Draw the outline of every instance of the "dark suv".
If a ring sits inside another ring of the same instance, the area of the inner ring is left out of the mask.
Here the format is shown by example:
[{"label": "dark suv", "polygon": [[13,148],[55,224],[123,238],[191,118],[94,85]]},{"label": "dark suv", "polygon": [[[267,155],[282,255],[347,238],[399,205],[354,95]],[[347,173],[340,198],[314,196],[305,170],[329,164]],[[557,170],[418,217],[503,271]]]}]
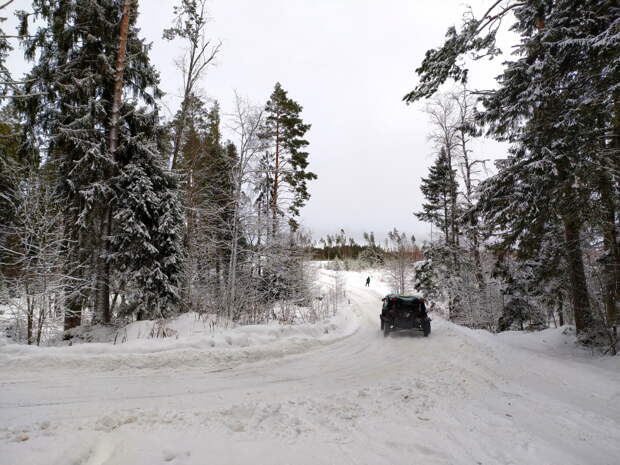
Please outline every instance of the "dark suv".
[{"label": "dark suv", "polygon": [[426,338],[431,332],[431,320],[427,315],[424,298],[416,296],[403,296],[390,294],[382,299],[383,303],[382,313],[380,314],[381,326],[384,336],[388,336],[391,331],[398,329],[417,329],[422,331]]}]

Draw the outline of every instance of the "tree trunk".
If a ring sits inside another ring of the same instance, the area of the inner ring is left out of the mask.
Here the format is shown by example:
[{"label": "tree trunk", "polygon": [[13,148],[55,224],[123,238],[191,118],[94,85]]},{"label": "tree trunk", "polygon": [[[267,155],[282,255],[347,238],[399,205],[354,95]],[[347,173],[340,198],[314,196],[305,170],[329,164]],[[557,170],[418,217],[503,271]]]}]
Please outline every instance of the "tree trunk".
[{"label": "tree trunk", "polygon": [[[32,297],[26,296],[27,310],[27,344],[30,345],[33,343],[33,321],[34,303]],[[28,292],[27,287],[25,292]]]},{"label": "tree trunk", "polygon": [[81,322],[82,308],[82,300],[81,296],[73,296],[68,299],[65,311],[64,318],[64,331],[80,326]]},{"label": "tree trunk", "polygon": [[446,245],[450,245],[449,223],[450,223],[449,219],[448,208],[448,202],[447,198],[444,198],[444,221],[443,230],[445,237],[445,241]]},{"label": "tree trunk", "polygon": [[[109,240],[112,228],[112,209],[109,204],[102,207],[100,227],[99,248],[99,255],[97,259],[97,272],[95,290],[95,311],[98,320],[104,323],[109,323],[111,319],[110,306],[110,288],[109,284],[110,276],[110,265],[108,259],[110,245]],[[118,52],[115,65],[114,85],[109,133],[108,147],[112,160],[115,161],[119,137],[120,110],[122,103],[122,94],[124,85],[124,72],[126,64],[126,53],[132,0],[124,0],[120,23]]]},{"label": "tree trunk", "polygon": [[41,339],[42,333],[42,329],[45,318],[45,309],[41,309],[38,316],[37,332],[36,339],[36,346],[40,346]]},{"label": "tree trunk", "polygon": [[615,324],[617,316],[617,309],[618,293],[617,284],[620,280],[618,273],[620,269],[620,250],[618,244],[618,233],[616,227],[616,212],[614,203],[611,192],[612,186],[609,178],[606,173],[601,173],[599,181],[599,187],[601,198],[602,209],[601,228],[603,232],[603,241],[606,252],[604,267],[604,298],[608,327],[612,328]]},{"label": "tree trunk", "polygon": [[[74,288],[79,287],[83,277],[83,273],[81,268],[78,264],[80,255],[85,248],[83,233],[75,226],[76,220],[69,215],[65,219],[65,226],[70,233],[70,240],[63,243],[63,253],[69,257],[65,263],[67,277],[72,277],[65,283],[65,288],[69,295],[66,301],[64,312],[64,323],[63,327],[64,331],[80,326],[82,313],[83,302],[83,298],[79,291]],[[75,240],[75,246],[69,242]]]},{"label": "tree trunk", "polygon": [[178,161],[178,155],[180,151],[182,137],[185,127],[185,122],[187,118],[187,107],[189,95],[186,91],[183,101],[181,103],[181,109],[178,121],[175,128],[175,133],[173,141],[173,150],[172,157],[170,163],[170,169],[173,170],[177,169]]},{"label": "tree trunk", "polygon": [[563,215],[562,219],[563,221],[565,237],[565,249],[568,268],[571,292],[571,297],[574,314],[576,331],[579,336],[587,333],[593,328],[593,321],[586,279],[580,240],[580,232],[581,226],[580,221],[575,212],[571,212]]},{"label": "tree trunk", "polygon": [[[618,224],[615,222],[619,219],[617,214],[612,223],[614,234],[612,238],[613,242],[613,246],[617,254],[615,273],[616,280],[615,285],[615,295],[616,299],[615,314],[608,322],[612,327],[612,331],[615,338],[617,338],[617,326],[620,321],[617,307],[620,296],[620,244],[618,241]],[[614,112],[612,132],[612,139],[611,144],[612,154],[611,159],[615,161],[615,172],[620,174],[620,91],[616,91],[614,99]]]},{"label": "tree trunk", "polygon": [[277,231],[277,225],[278,191],[279,176],[280,164],[280,138],[279,121],[276,125],[276,139],[275,160],[274,175],[272,193],[272,239],[276,239],[275,238]]},{"label": "tree trunk", "polygon": [[472,232],[472,251],[474,259],[475,269],[475,275],[479,291],[484,291],[486,285],[483,274],[481,258],[479,246],[479,239],[477,230],[474,229]]},{"label": "tree trunk", "polygon": [[111,319],[110,306],[110,288],[109,284],[110,274],[110,267],[108,257],[110,248],[109,239],[111,232],[111,208],[106,207],[101,214],[100,237],[97,246],[98,254],[96,258],[96,271],[95,294],[94,309],[96,322],[105,324],[109,323]]},{"label": "tree trunk", "polygon": [[109,151],[114,159],[115,154],[118,144],[118,138],[120,115],[120,110],[122,102],[122,95],[124,80],[124,72],[126,64],[126,53],[132,0],[124,0],[122,10],[122,15],[120,23],[119,40],[119,44],[118,53],[115,65],[114,88],[110,123],[109,140]]},{"label": "tree trunk", "polygon": [[188,207],[186,210],[186,229],[183,240],[184,247],[187,259],[185,263],[185,274],[184,285],[180,286],[181,301],[184,303],[187,310],[191,311],[195,309],[193,301],[192,290],[193,281],[197,271],[195,264],[197,263],[194,257],[197,252],[195,249],[195,235],[196,225],[194,212],[195,204],[193,200],[193,196],[190,195],[188,201]]},{"label": "tree trunk", "polygon": [[257,220],[258,227],[257,230],[257,243],[256,248],[257,252],[257,275],[259,278],[263,276],[262,261],[262,252],[261,248],[262,242],[262,207],[263,209],[262,202],[258,205]]},{"label": "tree trunk", "polygon": [[244,154],[240,153],[239,170],[234,187],[234,203],[232,219],[233,223],[232,228],[232,238],[231,251],[229,259],[228,287],[227,298],[227,313],[230,314],[233,304],[234,306],[236,301],[237,271],[238,240],[239,232],[238,224],[239,216],[239,210],[241,203],[241,197],[243,185],[243,180]]},{"label": "tree trunk", "polygon": [[447,143],[445,148],[447,157],[450,179],[450,203],[451,201],[450,210],[450,217],[451,245],[453,246],[457,246],[459,242],[458,233],[458,228],[456,215],[457,213],[457,196],[455,174],[453,168],[452,149]]},{"label": "tree trunk", "polygon": [[[468,215],[469,229],[472,243],[471,250],[474,260],[475,268],[475,275],[479,290],[483,291],[486,286],[482,270],[481,259],[479,247],[480,238],[478,233],[476,216],[473,212]],[[460,129],[459,134],[464,165],[464,174],[467,200],[469,209],[473,208],[472,196],[473,196],[472,170],[474,163],[470,162],[468,154],[467,143],[467,138],[464,129]]]}]

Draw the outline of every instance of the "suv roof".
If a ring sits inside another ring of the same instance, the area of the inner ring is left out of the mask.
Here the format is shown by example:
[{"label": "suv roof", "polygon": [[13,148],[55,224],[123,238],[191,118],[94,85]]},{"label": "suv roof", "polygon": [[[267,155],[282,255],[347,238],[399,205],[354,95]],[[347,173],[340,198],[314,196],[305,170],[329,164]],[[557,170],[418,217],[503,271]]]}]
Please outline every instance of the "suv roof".
[{"label": "suv roof", "polygon": [[424,298],[420,296],[405,296],[394,294],[388,294],[381,300],[400,300],[409,302],[424,301]]}]

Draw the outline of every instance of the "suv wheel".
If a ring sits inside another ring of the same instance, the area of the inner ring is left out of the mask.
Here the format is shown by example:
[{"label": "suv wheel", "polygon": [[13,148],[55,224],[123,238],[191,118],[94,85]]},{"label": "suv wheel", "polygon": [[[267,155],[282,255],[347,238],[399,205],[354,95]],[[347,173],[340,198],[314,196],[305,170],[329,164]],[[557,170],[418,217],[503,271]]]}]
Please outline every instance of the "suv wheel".
[{"label": "suv wheel", "polygon": [[422,325],[422,326],[424,337],[428,337],[430,335],[431,331],[431,326],[430,321],[424,321]]}]

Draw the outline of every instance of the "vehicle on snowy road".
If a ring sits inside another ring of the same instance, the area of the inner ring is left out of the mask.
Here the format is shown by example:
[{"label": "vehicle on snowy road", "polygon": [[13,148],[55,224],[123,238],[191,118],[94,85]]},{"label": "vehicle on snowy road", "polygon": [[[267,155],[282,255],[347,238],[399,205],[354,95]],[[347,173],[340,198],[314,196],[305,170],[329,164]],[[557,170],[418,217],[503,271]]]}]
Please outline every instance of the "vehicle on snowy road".
[{"label": "vehicle on snowy road", "polygon": [[383,303],[382,311],[380,316],[381,328],[385,337],[392,331],[400,329],[406,329],[410,330],[414,329],[422,331],[426,338],[431,332],[431,320],[428,316],[426,310],[425,301],[422,297],[414,296],[404,296],[393,294],[389,294],[382,299]]}]

